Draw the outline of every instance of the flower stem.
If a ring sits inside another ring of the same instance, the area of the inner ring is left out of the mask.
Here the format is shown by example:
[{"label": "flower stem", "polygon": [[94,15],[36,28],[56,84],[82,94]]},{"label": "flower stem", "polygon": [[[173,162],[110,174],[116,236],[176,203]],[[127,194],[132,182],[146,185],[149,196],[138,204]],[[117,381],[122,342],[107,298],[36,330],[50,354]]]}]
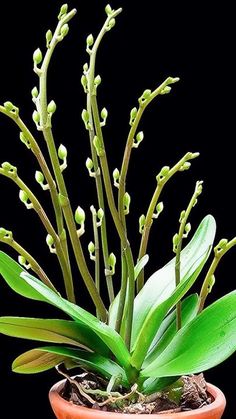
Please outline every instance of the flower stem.
[{"label": "flower stem", "polygon": [[[99,239],[97,221],[97,213],[94,207],[92,205],[90,208],[92,215],[92,220],[94,237],[95,253],[95,284],[99,294],[100,294],[100,258]],[[97,311],[97,317],[99,317],[99,313]]]}]

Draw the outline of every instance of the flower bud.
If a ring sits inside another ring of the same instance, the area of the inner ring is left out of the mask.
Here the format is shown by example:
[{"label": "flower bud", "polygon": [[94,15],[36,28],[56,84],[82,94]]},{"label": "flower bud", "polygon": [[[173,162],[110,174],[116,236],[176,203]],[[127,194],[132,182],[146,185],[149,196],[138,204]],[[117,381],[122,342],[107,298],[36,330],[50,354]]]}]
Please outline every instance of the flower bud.
[{"label": "flower bud", "polygon": [[33,61],[35,65],[36,65],[40,64],[43,58],[42,56],[42,52],[41,52],[40,48],[39,48],[35,50],[33,54]]},{"label": "flower bud", "polygon": [[83,66],[83,69],[84,73],[88,73],[87,72],[89,68],[87,61]]},{"label": "flower bud", "polygon": [[42,172],[40,171],[36,171],[35,174],[35,178],[37,182],[38,183],[40,184],[44,182],[44,176]]},{"label": "flower bud", "polygon": [[1,227],[0,230],[0,239],[5,237],[7,234],[7,230],[6,229]]},{"label": "flower bud", "polygon": [[107,4],[105,8],[105,11],[108,16],[112,13],[112,9],[110,5],[111,4]]},{"label": "flower bud", "polygon": [[83,74],[81,77],[81,83],[84,89],[84,92],[87,93],[87,87],[88,85],[86,76]]},{"label": "flower bud", "polygon": [[16,107],[12,102],[8,101],[7,100],[4,104],[4,108],[9,112],[15,112],[17,108]]},{"label": "flower bud", "polygon": [[185,216],[186,212],[185,210],[182,210],[180,214],[179,222],[181,223],[183,220]]},{"label": "flower bud", "polygon": [[89,118],[90,120],[89,112],[85,109],[83,109],[82,112],[81,116],[83,121],[85,125],[85,128],[88,129],[89,127],[88,128]]},{"label": "flower bud", "polygon": [[225,248],[228,242],[228,240],[223,238],[224,239],[221,239],[218,245],[219,247],[224,248]]},{"label": "flower bud", "polygon": [[143,131],[141,131],[136,135],[136,139],[139,143],[140,142],[144,139],[144,135]]},{"label": "flower bud", "polygon": [[181,167],[179,170],[182,171],[188,170],[190,168],[191,164],[190,162],[186,161]]},{"label": "flower bud", "polygon": [[93,45],[94,43],[94,38],[92,34],[90,34],[89,36],[88,34],[86,41],[87,47],[89,47]]},{"label": "flower bud", "polygon": [[101,117],[105,122],[108,116],[108,112],[106,108],[104,107],[101,112]]},{"label": "flower bud", "polygon": [[34,110],[32,117],[33,120],[37,125],[40,121],[40,115],[38,111]]},{"label": "flower bud", "polygon": [[113,178],[114,180],[118,180],[120,176],[120,173],[118,169],[116,167],[113,172]]},{"label": "flower bud", "polygon": [[159,202],[156,207],[157,213],[159,213],[159,214],[163,211],[164,207],[164,206],[163,202]]},{"label": "flower bud", "polygon": [[95,246],[93,242],[91,240],[88,245],[88,250],[90,254],[93,254],[95,250]]},{"label": "flower bud", "polygon": [[51,30],[48,30],[46,33],[46,45],[48,49],[50,47],[50,43],[52,39],[53,35]]},{"label": "flower bud", "polygon": [[191,224],[189,223],[187,223],[185,227],[185,232],[188,234],[191,230]]},{"label": "flower bud", "polygon": [[61,144],[58,149],[58,156],[61,160],[65,160],[67,157],[67,151],[66,147],[62,144]]},{"label": "flower bud", "polygon": [[20,264],[24,266],[26,263],[26,258],[23,256],[19,255],[18,258],[19,265]]},{"label": "flower bud", "polygon": [[173,240],[173,252],[176,253],[179,242],[179,236],[177,232],[173,237],[172,242]]},{"label": "flower bud", "polygon": [[91,171],[93,169],[94,165],[94,164],[91,158],[87,158],[86,161],[86,166],[89,171]]},{"label": "flower bud", "polygon": [[110,253],[109,257],[108,258],[108,263],[111,269],[111,274],[114,274],[115,273],[116,257],[114,253]]},{"label": "flower bud", "polygon": [[52,100],[51,100],[47,107],[47,112],[52,114],[55,113],[57,106],[56,108],[56,103]]},{"label": "flower bud", "polygon": [[46,238],[46,242],[49,247],[50,247],[54,244],[54,240],[52,236],[49,234],[47,234]]},{"label": "flower bud", "polygon": [[139,218],[139,231],[141,235],[143,232],[143,231],[145,224],[146,218],[144,214],[142,214]]},{"label": "flower bud", "polygon": [[20,190],[19,193],[19,197],[21,201],[21,202],[26,203],[27,203],[27,202],[29,198],[26,192],[22,190]]},{"label": "flower bud", "polygon": [[35,86],[31,91],[32,98],[37,98],[39,94],[37,87]]},{"label": "flower bud", "polygon": [[115,26],[116,22],[115,18],[111,18],[108,24],[106,29],[109,30],[110,30]]},{"label": "flower bud", "polygon": [[68,34],[69,30],[69,26],[66,22],[62,27],[60,33],[63,38]]},{"label": "flower bud", "polygon": [[129,214],[129,210],[131,199],[131,198],[128,192],[125,192],[123,199],[123,201],[124,211],[125,215]]},{"label": "flower bud", "polygon": [[181,79],[178,77],[174,77],[176,78],[170,77],[168,79],[168,84],[173,84],[179,81]]},{"label": "flower bud", "polygon": [[105,152],[104,149],[102,141],[98,136],[94,136],[93,143],[94,146],[96,150],[97,154],[99,157],[103,156]]},{"label": "flower bud", "polygon": [[170,86],[166,86],[161,90],[160,94],[162,95],[169,94],[171,90],[171,87]]},{"label": "flower bud", "polygon": [[85,218],[85,213],[83,209],[79,206],[78,206],[75,212],[75,219],[76,223],[80,225],[84,224]]},{"label": "flower bud", "polygon": [[101,76],[99,75],[97,75],[94,80],[94,84],[96,87],[101,84]]},{"label": "flower bud", "polygon": [[129,124],[132,126],[137,115],[137,113],[138,111],[136,107],[135,107],[131,109],[130,115],[130,119]]},{"label": "flower bud", "polygon": [[58,19],[61,20],[64,15],[67,14],[68,8],[68,4],[63,4],[61,7],[60,12],[58,16]]},{"label": "flower bud", "polygon": [[100,209],[97,211],[97,216],[100,222],[103,218],[104,216],[104,210],[102,208],[98,208]]},{"label": "flower bud", "polygon": [[20,132],[19,137],[21,141],[25,144],[28,149],[32,148],[31,147],[31,143],[30,142],[25,136],[23,132]]}]

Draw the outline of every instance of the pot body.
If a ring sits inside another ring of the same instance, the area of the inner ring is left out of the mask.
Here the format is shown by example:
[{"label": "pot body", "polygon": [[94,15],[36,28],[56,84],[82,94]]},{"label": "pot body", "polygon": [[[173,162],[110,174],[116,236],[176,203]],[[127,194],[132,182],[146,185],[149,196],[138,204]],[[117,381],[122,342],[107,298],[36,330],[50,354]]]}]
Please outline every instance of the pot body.
[{"label": "pot body", "polygon": [[[65,380],[62,380],[54,385],[49,392],[49,397],[51,405],[57,419],[133,419],[139,415],[108,412],[105,412],[94,409],[78,406],[64,400],[59,394],[60,391],[63,387]],[[153,415],[145,414],[140,415],[140,418],[145,419],[216,419],[220,419],[222,416],[225,408],[226,402],[224,394],[215,385],[207,384],[208,391],[214,400],[211,404],[195,410],[177,413],[151,414]]]}]

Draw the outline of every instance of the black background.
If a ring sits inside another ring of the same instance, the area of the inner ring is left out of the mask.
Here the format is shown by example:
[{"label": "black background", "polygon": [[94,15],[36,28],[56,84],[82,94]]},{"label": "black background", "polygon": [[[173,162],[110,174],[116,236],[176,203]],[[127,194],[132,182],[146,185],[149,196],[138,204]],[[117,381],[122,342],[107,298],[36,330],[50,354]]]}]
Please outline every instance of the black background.
[{"label": "black background", "polygon": [[[151,236],[150,251],[152,257],[147,274],[160,267],[172,257],[171,239],[178,226],[178,217],[191,195],[196,180],[204,179],[204,191],[192,215],[191,222],[194,230],[205,214],[211,213],[215,216],[218,228],[217,239],[224,237],[232,238],[236,233],[235,208],[235,171],[233,109],[232,100],[234,96],[233,33],[232,11],[228,1],[218,5],[213,2],[156,2],[149,0],[144,2],[113,0],[112,7],[122,6],[124,11],[117,21],[117,25],[105,38],[98,55],[97,70],[104,80],[99,90],[99,103],[110,111],[105,134],[111,169],[119,167],[128,130],[129,113],[144,89],[153,89],[168,76],[179,76],[182,81],[173,87],[171,94],[160,98],[146,111],[141,127],[145,132],[145,139],[139,149],[133,153],[127,187],[132,195],[132,210],[129,222],[129,236],[136,252],[138,243],[137,224],[138,216],[146,209],[155,185],[155,176],[163,165],[172,165],[187,151],[199,151],[202,155],[192,163],[191,171],[178,174],[168,184],[163,194],[165,212],[155,225]],[[70,24],[70,31],[64,42],[57,47],[49,73],[49,99],[54,99],[59,107],[54,119],[54,132],[57,143],[63,142],[67,147],[69,156],[69,166],[65,175],[74,209],[79,203],[89,214],[89,206],[96,203],[91,179],[87,175],[84,163],[89,153],[87,137],[80,116],[85,100],[80,83],[82,65],[88,59],[84,50],[85,37],[92,31],[95,35],[103,22],[105,1],[71,1],[69,6],[78,8],[78,14]],[[1,6],[1,31],[0,102],[10,100],[20,107],[22,117],[34,131],[34,125],[31,119],[33,108],[30,91],[37,82],[37,77],[32,71],[32,53],[39,46],[44,51],[44,34],[48,28],[53,29],[61,2],[41,0],[40,2],[4,2]],[[33,417],[27,402],[33,399],[37,402],[37,414],[48,419],[52,417],[47,399],[47,390],[59,378],[54,371],[39,375],[23,376],[11,373],[10,365],[14,357],[36,344],[0,336],[0,403],[6,401],[11,409],[7,417],[12,417],[17,413],[27,418]],[[49,256],[45,244],[45,233],[33,212],[27,211],[19,201],[17,187],[7,179],[1,177],[0,196],[0,225],[14,231],[15,238],[35,255],[60,288],[60,277],[53,256]],[[18,129],[1,114],[0,125],[0,161],[9,161],[17,166],[20,175],[34,190],[40,200],[45,199],[45,207],[50,211],[46,196],[34,182],[34,173],[38,168],[31,154],[18,139]],[[57,317],[58,313],[50,307],[24,300],[15,294],[2,282],[0,294],[0,314]],[[224,418],[232,418],[236,414],[234,392],[228,381],[235,369],[235,359],[231,358],[218,367],[205,374],[207,380],[217,385],[225,392],[228,403]],[[234,286],[235,251],[233,250],[226,258],[217,272],[217,280],[209,301],[229,292]],[[78,302],[89,308],[91,304],[82,284],[78,290]],[[91,238],[91,230],[87,222],[86,233],[82,240],[85,247]],[[35,132],[40,145],[45,150],[40,133]],[[1,248],[16,256],[13,252],[1,244]],[[114,238],[111,246],[113,251],[117,244]]]}]

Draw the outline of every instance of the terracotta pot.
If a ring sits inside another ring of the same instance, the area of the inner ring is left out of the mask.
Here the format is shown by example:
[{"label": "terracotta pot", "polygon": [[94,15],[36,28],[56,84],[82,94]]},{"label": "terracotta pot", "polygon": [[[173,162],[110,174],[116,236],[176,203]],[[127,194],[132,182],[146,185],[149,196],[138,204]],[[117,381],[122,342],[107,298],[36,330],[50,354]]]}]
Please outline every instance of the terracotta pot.
[{"label": "terracotta pot", "polygon": [[[49,397],[52,408],[55,414],[58,419],[133,419],[139,415],[98,411],[98,410],[78,406],[63,399],[59,394],[60,391],[63,387],[65,380],[62,380],[54,385],[49,392]],[[226,402],[224,395],[218,388],[211,384],[207,384],[207,388],[214,401],[209,405],[195,410],[177,413],[155,414],[150,415],[148,414],[144,414],[140,415],[140,419],[213,419],[219,419],[221,418],[225,408]]]}]

